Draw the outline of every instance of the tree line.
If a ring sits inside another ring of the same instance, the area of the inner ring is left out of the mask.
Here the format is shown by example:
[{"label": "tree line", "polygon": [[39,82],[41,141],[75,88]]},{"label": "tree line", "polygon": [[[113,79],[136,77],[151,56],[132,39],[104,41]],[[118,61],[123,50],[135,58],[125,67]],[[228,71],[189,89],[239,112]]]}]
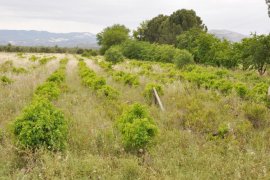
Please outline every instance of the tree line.
[{"label": "tree line", "polygon": [[117,49],[123,56],[129,58],[154,61],[171,62],[175,62],[179,64],[193,63],[229,68],[240,68],[244,70],[249,70],[254,69],[258,71],[261,76],[265,73],[270,62],[270,34],[266,35],[261,35],[253,34],[248,38],[243,39],[241,42],[234,43],[224,39],[222,40],[207,32],[207,27],[203,22],[199,16],[197,16],[195,11],[183,9],[175,12],[169,16],[163,15],[159,15],[150,20],[142,22],[140,26],[134,31],[132,37],[130,34],[130,30],[123,25],[116,24],[106,28],[97,35],[98,42],[101,47],[100,51],[102,55],[111,48]]},{"label": "tree line", "polygon": [[56,46],[52,47],[38,46],[34,47],[30,46],[17,46],[10,44],[6,44],[8,45],[0,45],[0,52],[14,52],[33,53],[67,53],[78,54],[82,54],[85,56],[94,56],[98,54],[98,51],[94,49],[90,49],[75,47],[74,48],[60,47]]}]

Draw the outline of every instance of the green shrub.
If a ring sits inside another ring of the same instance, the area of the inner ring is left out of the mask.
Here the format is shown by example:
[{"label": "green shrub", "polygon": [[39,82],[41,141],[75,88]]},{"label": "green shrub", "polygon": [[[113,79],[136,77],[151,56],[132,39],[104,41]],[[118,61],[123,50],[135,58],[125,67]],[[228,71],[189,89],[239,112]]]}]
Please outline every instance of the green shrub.
[{"label": "green shrub", "polygon": [[241,83],[237,83],[239,84],[236,84],[234,88],[235,88],[236,93],[242,98],[243,98],[247,95],[248,91],[247,87],[243,84]]},{"label": "green shrub", "polygon": [[13,125],[13,130],[16,140],[16,145],[23,149],[27,148],[31,149],[35,149],[43,147],[52,150],[62,150],[66,147],[67,135],[67,122],[64,118],[64,114],[54,107],[49,100],[42,98],[38,98],[31,103],[23,112],[15,121]]},{"label": "green shrub", "polygon": [[163,96],[164,94],[164,92],[162,86],[159,84],[152,83],[148,83],[145,88],[143,94],[143,95],[149,104],[151,104],[153,100],[153,88],[157,89],[156,90],[159,95],[159,96]]},{"label": "green shrub", "polygon": [[118,95],[119,97],[119,92],[113,88],[107,85],[102,86],[99,90],[98,88],[97,94],[101,96],[104,96],[110,99],[117,99]]},{"label": "green shrub", "polygon": [[268,122],[267,116],[268,114],[268,109],[263,105],[253,103],[249,103],[251,104],[248,104],[243,108],[245,113],[246,118],[252,123],[254,128],[259,128],[265,126]]},{"label": "green shrub", "polygon": [[19,74],[23,73],[27,73],[27,70],[25,68],[21,67],[18,68],[14,67],[12,69],[13,74],[14,73]]},{"label": "green shrub", "polygon": [[120,131],[122,135],[122,139],[125,147],[128,150],[137,150],[141,148],[145,148],[152,142],[154,137],[156,136],[158,129],[153,120],[150,116],[146,108],[146,107],[143,106],[139,104],[135,104],[131,106],[121,115],[121,116],[117,121],[117,126]]},{"label": "green shrub", "polygon": [[128,73],[122,72],[124,71],[121,71],[113,73],[112,78],[113,76],[113,79],[117,81],[121,81],[124,82],[125,85],[135,86],[139,85],[139,83],[138,76]]},{"label": "green shrub", "polygon": [[58,84],[62,83],[63,81],[64,83],[65,77],[65,72],[62,70],[60,69],[56,71],[52,74],[51,74],[47,80],[47,82],[52,82]]},{"label": "green shrub", "polygon": [[12,83],[14,81],[6,76],[3,76],[0,78],[1,84],[6,85],[8,85]]},{"label": "green shrub", "polygon": [[175,64],[177,68],[181,68],[187,65],[195,63],[194,62],[193,57],[191,53],[190,53],[186,50],[179,50],[178,52],[177,50],[177,54],[176,52],[173,59],[173,61]]},{"label": "green shrub", "polygon": [[115,64],[116,63],[120,62],[124,60],[124,57],[122,53],[119,49],[118,47],[112,47],[106,51],[105,56],[105,60],[111,62]]},{"label": "green shrub", "polygon": [[38,60],[38,57],[34,55],[32,55],[29,59],[30,61],[35,62]]},{"label": "green shrub", "polygon": [[58,98],[61,93],[61,91],[58,85],[59,84],[57,84],[53,82],[47,82],[41,85],[36,89],[35,94],[38,97],[40,97],[49,98],[47,99],[52,100]]}]

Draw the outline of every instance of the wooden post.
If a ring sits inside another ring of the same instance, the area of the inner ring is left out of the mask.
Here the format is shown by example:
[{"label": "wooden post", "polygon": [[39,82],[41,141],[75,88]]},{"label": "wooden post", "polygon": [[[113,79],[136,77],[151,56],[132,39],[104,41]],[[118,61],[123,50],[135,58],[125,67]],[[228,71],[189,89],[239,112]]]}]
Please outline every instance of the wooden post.
[{"label": "wooden post", "polygon": [[165,110],[159,96],[155,88],[153,88],[153,92],[155,100],[155,103],[156,101],[162,111],[166,111]]}]

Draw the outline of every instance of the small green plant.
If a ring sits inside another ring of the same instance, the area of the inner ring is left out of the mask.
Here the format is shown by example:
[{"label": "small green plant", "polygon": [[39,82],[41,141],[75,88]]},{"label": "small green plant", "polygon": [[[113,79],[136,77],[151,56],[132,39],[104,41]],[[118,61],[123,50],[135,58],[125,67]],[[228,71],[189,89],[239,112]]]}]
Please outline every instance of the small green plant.
[{"label": "small green plant", "polygon": [[120,131],[122,135],[122,138],[125,148],[132,151],[146,148],[153,140],[154,138],[157,134],[158,129],[153,120],[150,116],[147,109],[143,106],[140,104],[135,104],[131,106],[125,111],[124,111],[120,118],[117,121],[117,126]]},{"label": "small green plant", "polygon": [[9,78],[6,76],[2,76],[0,79],[1,80],[1,84],[5,85],[9,85],[9,84],[13,83],[13,80]]},{"label": "small green plant", "polygon": [[119,49],[120,48],[114,47],[112,47],[106,51],[105,56],[105,60],[113,63],[114,64],[120,62],[124,60],[124,57],[122,53]]},{"label": "small green plant", "polygon": [[247,87],[243,84],[241,83],[237,83],[239,84],[236,84],[234,88],[235,88],[236,93],[242,98],[243,98],[247,95],[248,91]]},{"label": "small green plant", "polygon": [[153,100],[153,88],[155,88],[157,92],[160,95],[158,96],[163,96],[164,94],[163,88],[160,84],[152,83],[148,83],[145,88],[143,94],[143,95],[148,103],[151,104]]},{"label": "small green plant", "polygon": [[121,81],[126,85],[135,86],[139,85],[139,83],[138,76],[128,73],[122,72],[124,71],[121,71],[113,73],[112,78],[113,76],[113,79],[117,81]]},{"label": "small green plant", "polygon": [[30,61],[35,62],[38,60],[38,57],[34,55],[32,55],[29,59]]},{"label": "small green plant", "polygon": [[50,101],[44,98],[37,98],[23,111],[22,115],[18,117],[15,121],[13,125],[13,132],[15,136],[16,144],[19,148],[26,149],[37,149],[42,147],[46,148],[50,150],[62,150],[66,147],[67,135],[67,122],[64,117],[63,113],[53,106]]},{"label": "small green plant", "polygon": [[107,85],[102,86],[99,90],[98,88],[97,94],[101,96],[104,96],[110,99],[117,99],[118,95],[119,97],[119,92],[113,88]]},{"label": "small green plant", "polygon": [[15,68],[17,67],[13,67],[12,70],[12,72],[18,74],[27,73],[27,70],[25,68],[21,67]]}]

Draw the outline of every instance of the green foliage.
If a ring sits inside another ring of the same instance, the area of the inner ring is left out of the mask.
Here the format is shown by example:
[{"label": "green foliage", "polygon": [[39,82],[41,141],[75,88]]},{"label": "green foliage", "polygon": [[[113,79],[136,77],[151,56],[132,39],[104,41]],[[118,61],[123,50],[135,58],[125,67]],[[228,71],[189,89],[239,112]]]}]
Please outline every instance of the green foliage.
[{"label": "green foliage", "polygon": [[117,99],[119,96],[119,92],[113,88],[107,85],[104,85],[98,89],[97,94],[101,96],[107,97],[109,99]]},{"label": "green foliage", "polygon": [[195,28],[206,29],[206,28],[201,19],[201,18],[196,15],[195,11],[191,10],[181,9],[183,10],[178,10],[169,16],[161,15],[159,15],[148,21],[144,21],[141,25],[134,33],[134,37],[139,40],[148,41],[152,43],[171,44],[175,44],[176,40],[176,36],[192,28]]},{"label": "green foliage", "polygon": [[156,90],[159,95],[159,96],[163,96],[164,95],[164,91],[162,86],[159,84],[152,83],[148,83],[145,87],[143,94],[143,95],[148,103],[151,104],[153,100],[153,88],[157,89]]},{"label": "green foliage", "polygon": [[183,33],[177,37],[177,47],[181,49],[186,49],[190,51],[194,56],[194,58],[195,62],[203,64],[211,65],[220,67],[221,66],[228,68],[232,68],[237,66],[238,64],[235,53],[233,44],[226,40],[221,41],[213,35],[201,30],[201,29],[196,28],[190,30]]},{"label": "green foliage", "polygon": [[270,63],[270,50],[269,52],[270,46],[270,35],[258,35],[254,34],[251,38],[247,38],[242,41],[238,46],[238,48],[240,52],[240,57],[244,66],[244,68],[249,69],[255,69],[260,73],[258,74],[262,75],[265,73],[267,69],[267,65],[269,65]]},{"label": "green foliage", "polygon": [[99,53],[95,50],[89,49],[91,50],[85,50],[82,54],[83,57],[88,57],[88,58],[92,56],[97,56],[98,54]]},{"label": "green foliage", "polygon": [[101,54],[104,54],[111,46],[118,45],[122,43],[128,39],[129,39],[129,29],[128,29],[123,25],[122,25],[117,24],[110,27],[105,28],[103,31],[98,34],[97,35],[98,44],[101,46]]},{"label": "green foliage", "polygon": [[39,63],[42,65],[44,65],[48,63],[50,61],[56,58],[57,57],[53,56],[51,57],[44,57],[40,59],[39,58]]},{"label": "green foliage", "polygon": [[1,84],[5,85],[9,85],[9,84],[13,83],[13,80],[9,78],[6,76],[1,76],[0,80]]},{"label": "green foliage", "polygon": [[176,56],[180,54],[184,54],[186,51],[185,52],[176,48],[175,47],[170,45],[166,45],[152,44],[148,42],[129,40],[124,43],[120,46],[124,56],[130,59],[137,59],[149,61],[169,62],[173,63],[173,60]]},{"label": "green foliage", "polygon": [[243,98],[248,94],[248,90],[246,86],[245,85],[241,83],[237,83],[235,86],[235,89],[238,95],[242,98]]},{"label": "green foliage", "polygon": [[139,85],[139,81],[138,76],[134,75],[130,73],[126,73],[122,71],[117,71],[119,72],[114,72],[112,75],[113,79],[117,81],[120,81],[124,82],[125,85],[135,86]]},{"label": "green foliage", "polygon": [[189,64],[193,64],[194,63],[193,56],[186,50],[180,50],[182,51],[178,51],[174,56],[174,59],[173,60],[175,64],[178,68],[181,68]]},{"label": "green foliage", "polygon": [[157,134],[158,129],[153,120],[150,116],[146,108],[146,107],[143,106],[139,104],[135,104],[131,106],[121,115],[121,116],[117,121],[117,126],[120,131],[122,135],[122,139],[126,149],[129,150],[137,150],[141,148],[146,148],[153,140],[153,139]]},{"label": "green foliage", "polygon": [[254,128],[258,128],[265,127],[269,122],[269,120],[267,118],[269,114],[268,113],[268,109],[263,105],[252,103],[245,105],[243,109],[245,113],[246,118],[251,122]]},{"label": "green foliage", "polygon": [[48,98],[50,100],[57,99],[61,93],[61,91],[58,85],[59,84],[57,84],[53,82],[47,82],[41,85],[36,89],[35,94],[37,97],[41,97]]},{"label": "green foliage", "polygon": [[119,96],[119,92],[106,84],[106,80],[102,77],[98,77],[94,71],[90,69],[89,69],[84,61],[80,61],[79,64],[79,74],[81,78],[84,85],[91,88],[95,91],[96,91],[98,95],[103,96],[109,99],[115,99]]},{"label": "green foliage", "polygon": [[13,74],[14,73],[19,74],[23,73],[27,73],[27,70],[25,68],[21,67],[18,68],[14,67],[12,69]]},{"label": "green foliage", "polygon": [[38,57],[34,55],[32,55],[29,59],[30,61],[35,62],[38,60]]},{"label": "green foliage", "polygon": [[114,64],[120,62],[124,60],[124,57],[122,53],[118,47],[112,47],[106,51],[105,56],[105,60],[113,63]]},{"label": "green foliage", "polygon": [[16,120],[13,126],[13,131],[16,139],[16,143],[20,148],[25,149],[37,149],[42,147],[46,148],[50,150],[62,150],[66,147],[67,135],[67,122],[64,118],[64,114],[54,107],[48,99],[42,98],[38,98],[31,103]]}]

